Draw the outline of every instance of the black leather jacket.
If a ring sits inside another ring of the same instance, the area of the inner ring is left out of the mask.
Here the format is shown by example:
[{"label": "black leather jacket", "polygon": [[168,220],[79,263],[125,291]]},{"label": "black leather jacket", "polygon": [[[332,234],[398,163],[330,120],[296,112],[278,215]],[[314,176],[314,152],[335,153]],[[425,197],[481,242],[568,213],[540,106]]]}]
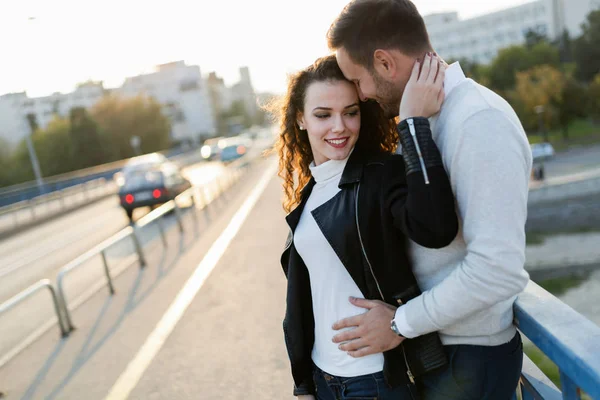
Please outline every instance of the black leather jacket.
[{"label": "black leather jacket", "polygon": [[[411,266],[408,250],[407,236],[421,245],[431,248],[440,248],[449,245],[456,235],[458,228],[453,196],[448,178],[443,166],[430,155],[426,165],[426,175],[418,165],[419,159],[405,155],[407,162],[400,155],[384,154],[368,155],[355,148],[343,172],[339,185],[341,191],[329,201],[311,212],[324,235],[366,299],[382,300],[390,304],[397,306],[420,294]],[[291,230],[280,261],[287,278],[287,305],[283,328],[295,386],[293,395],[314,394],[311,354],[314,342],[314,323],[309,273],[293,243],[293,234],[315,183],[312,179],[303,190],[301,203],[285,218]],[[433,347],[441,348],[438,336],[434,333],[410,340],[405,340],[401,346],[384,353],[384,376],[391,387],[410,382],[411,370],[422,370],[425,363],[432,362],[442,365],[435,357],[430,356]],[[432,143],[428,124],[420,120],[417,130],[424,158]],[[429,183],[425,183],[425,174]]]}]

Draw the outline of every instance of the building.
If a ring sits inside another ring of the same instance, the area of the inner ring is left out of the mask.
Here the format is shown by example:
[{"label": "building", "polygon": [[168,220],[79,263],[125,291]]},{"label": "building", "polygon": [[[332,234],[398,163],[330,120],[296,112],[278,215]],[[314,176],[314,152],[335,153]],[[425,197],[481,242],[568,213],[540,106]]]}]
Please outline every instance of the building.
[{"label": "building", "polygon": [[77,107],[90,108],[103,96],[105,92],[102,82],[87,82],[77,85],[75,91],[67,94],[55,93],[49,96],[33,98],[29,98],[25,92],[7,94],[0,97],[0,137],[12,144],[16,144],[26,136],[31,130],[28,119],[33,119],[39,128],[45,128],[55,115],[67,117],[71,109]]},{"label": "building", "polygon": [[600,9],[600,0],[537,0],[522,5],[477,17],[464,20],[459,19],[457,12],[438,13],[425,16],[424,18],[430,37],[431,42],[436,52],[446,59],[465,59],[484,64],[491,62],[495,57],[500,49],[514,45],[520,45],[524,43],[527,32],[533,31],[546,36],[552,40],[560,37],[566,29],[572,38],[581,35],[581,24],[585,21],[588,13],[596,9]]},{"label": "building", "polygon": [[[221,115],[229,110],[232,105],[236,102],[240,102],[243,104],[247,114],[250,119],[254,120],[259,110],[256,93],[253,88],[248,67],[241,67],[239,70],[240,76],[240,80],[230,88],[226,87],[222,78],[219,78],[215,72],[211,72],[206,80],[209,87],[209,94],[213,105],[214,115],[221,132],[230,134],[231,126],[224,126],[225,122],[221,120]],[[227,122],[230,124],[239,125],[243,121],[234,121],[235,119]],[[234,131],[240,130],[235,128]]]},{"label": "building", "polygon": [[227,110],[235,100],[242,100],[252,117],[257,109],[254,91],[250,79],[248,67],[240,68],[240,82],[230,87],[226,87],[223,81],[214,73],[209,74],[208,78],[204,79],[198,66],[186,65],[184,61],[178,61],[157,66],[155,72],[127,78],[121,87],[113,89],[104,88],[102,82],[88,82],[78,85],[75,91],[66,94],[58,93],[46,97],[30,98],[25,92],[0,95],[0,138],[11,145],[18,144],[31,130],[27,119],[32,117],[40,128],[45,128],[55,115],[67,117],[71,109],[77,107],[92,108],[107,92],[126,97],[141,95],[153,97],[162,105],[164,114],[170,119],[172,128],[171,136],[174,141],[200,142],[207,137],[215,136],[218,131],[217,121],[221,111]]},{"label": "building", "polygon": [[213,108],[207,84],[202,78],[199,67],[186,65],[184,61],[178,61],[157,66],[156,72],[127,78],[122,86],[115,91],[120,95],[127,96],[147,95],[154,98],[163,105],[164,114],[170,118],[172,127],[172,139],[176,141],[188,141],[197,142],[206,137],[216,135],[216,127]]}]

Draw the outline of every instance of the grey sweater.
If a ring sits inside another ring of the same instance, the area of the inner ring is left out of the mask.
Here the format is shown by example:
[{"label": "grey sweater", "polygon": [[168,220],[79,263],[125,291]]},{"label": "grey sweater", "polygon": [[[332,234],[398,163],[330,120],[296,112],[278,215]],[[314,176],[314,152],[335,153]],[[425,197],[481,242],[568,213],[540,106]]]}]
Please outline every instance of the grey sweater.
[{"label": "grey sweater", "polygon": [[446,98],[439,114],[430,119],[433,137],[439,148],[455,195],[460,223],[460,230],[454,241],[444,249],[430,249],[411,243],[414,273],[424,293],[397,310],[395,319],[401,333],[410,338],[439,330],[443,344],[497,345],[510,341],[515,333],[512,307],[517,295],[527,284],[529,277],[524,268],[528,186],[532,161],[530,146],[518,117],[508,103],[495,93],[465,77],[457,63],[449,67],[445,80]]}]

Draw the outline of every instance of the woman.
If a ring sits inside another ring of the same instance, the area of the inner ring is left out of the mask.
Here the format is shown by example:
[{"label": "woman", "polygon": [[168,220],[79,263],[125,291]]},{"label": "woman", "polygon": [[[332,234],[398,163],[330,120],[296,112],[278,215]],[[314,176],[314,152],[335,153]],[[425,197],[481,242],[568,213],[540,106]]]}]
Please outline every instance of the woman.
[{"label": "woman", "polygon": [[[276,148],[279,153],[279,174],[283,178],[284,196],[283,204],[291,231],[281,262],[288,281],[284,334],[295,385],[294,394],[307,399],[415,399],[414,378],[447,363],[437,333],[404,342],[393,350],[354,359],[332,342],[334,322],[364,312],[347,301],[350,296],[381,300],[395,307],[420,294],[413,275],[407,249],[408,237],[423,246],[438,248],[448,245],[455,237],[458,227],[452,192],[426,118],[411,118],[400,122],[397,133],[393,122],[385,119],[378,103],[360,103],[355,85],[345,79],[333,56],[322,58],[290,79],[287,94],[279,106],[281,131]],[[427,117],[437,112],[443,99],[442,86],[444,68],[436,57],[426,57],[420,73],[417,65],[410,80],[420,85],[407,85],[407,90],[426,87],[418,96],[405,96],[423,104],[402,105],[401,109],[428,109]],[[403,148],[403,156],[392,154],[399,139]]]}]

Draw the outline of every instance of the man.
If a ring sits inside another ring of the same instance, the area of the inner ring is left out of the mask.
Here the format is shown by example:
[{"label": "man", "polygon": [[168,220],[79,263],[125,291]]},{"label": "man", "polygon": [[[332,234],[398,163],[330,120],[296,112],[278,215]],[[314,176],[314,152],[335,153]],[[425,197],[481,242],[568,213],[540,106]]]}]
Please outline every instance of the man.
[{"label": "man", "polygon": [[[333,326],[337,330],[353,327],[336,335],[333,340],[352,356],[359,357],[389,350],[403,340],[438,331],[449,356],[449,366],[422,377],[418,382],[425,399],[509,399],[515,392],[522,365],[522,343],[514,325],[512,306],[517,296],[530,280],[524,268],[528,185],[532,161],[530,147],[519,119],[507,102],[488,89],[465,77],[459,63],[447,67],[444,84],[445,98],[440,113],[430,119],[434,139],[440,149],[445,167],[449,174],[461,223],[461,230],[451,245],[440,250],[427,249],[412,242],[413,268],[423,294],[396,309],[379,301],[351,299],[352,303],[368,310],[362,315],[340,321]],[[334,51],[344,75],[356,84],[361,100],[372,99],[378,101],[390,117],[398,116],[402,96],[414,64],[433,51],[424,22],[413,3],[408,0],[355,0],[348,4],[332,25],[328,33],[328,46]]]}]

